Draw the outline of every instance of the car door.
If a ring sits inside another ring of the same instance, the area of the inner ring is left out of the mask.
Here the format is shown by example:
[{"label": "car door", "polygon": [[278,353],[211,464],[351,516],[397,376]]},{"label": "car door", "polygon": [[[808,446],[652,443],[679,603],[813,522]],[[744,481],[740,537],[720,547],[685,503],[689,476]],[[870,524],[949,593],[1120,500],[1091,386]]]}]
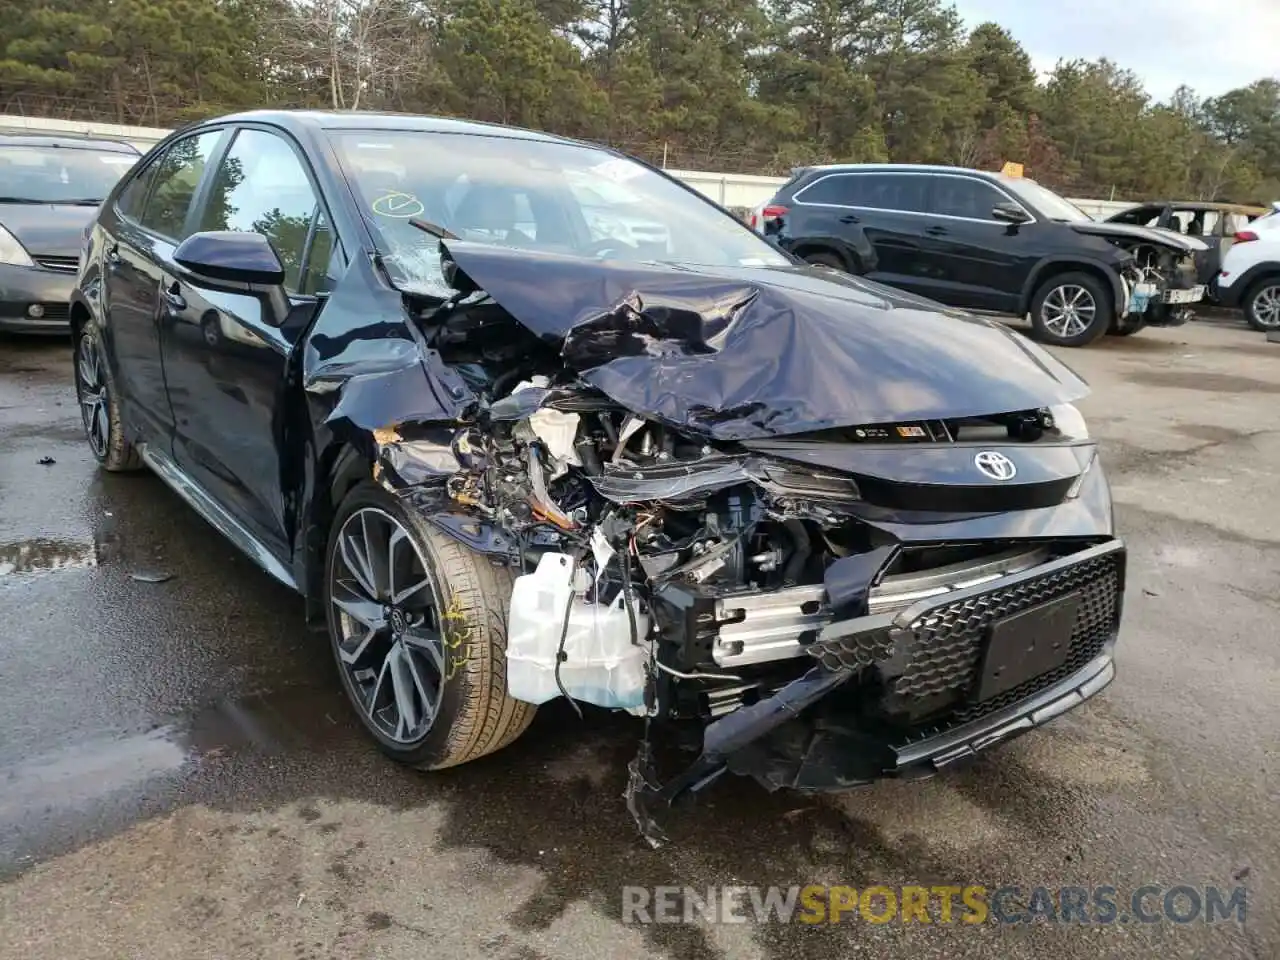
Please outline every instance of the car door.
[{"label": "car door", "polygon": [[[1029,211],[997,186],[982,179],[961,174],[930,175],[929,214],[924,219],[923,258],[929,267],[929,295],[945,303],[967,308],[1007,312],[1017,311],[1024,282],[1042,252],[1034,241],[1037,226]],[[1029,217],[1028,223],[1014,224],[996,220],[991,213],[997,204],[1015,203]]]},{"label": "car door", "polygon": [[260,233],[270,241],[285,268],[285,288],[290,308],[287,320],[281,325],[265,297],[209,289],[171,262],[163,272],[161,294],[166,325],[162,343],[170,400],[176,421],[174,457],[180,468],[281,558],[288,558],[292,535],[285,521],[283,448],[287,403],[285,392],[289,356],[321,304],[339,250],[318,190],[302,152],[279,131],[256,127],[240,128],[203,188],[186,232],[240,231]]},{"label": "car door", "polygon": [[836,172],[819,178],[797,191],[792,202],[805,208],[805,236],[845,237],[860,234],[875,252],[874,262],[864,272],[868,278],[913,292],[924,293],[929,287],[921,256],[922,224],[919,217],[925,211],[926,183],[920,175],[891,173],[883,171]]},{"label": "car door", "polygon": [[161,267],[180,235],[202,174],[225,131],[216,128],[179,139],[132,176],[105,220],[108,238],[104,246],[103,312],[122,413],[135,436],[168,449],[173,426],[173,417],[166,392],[158,328]]}]

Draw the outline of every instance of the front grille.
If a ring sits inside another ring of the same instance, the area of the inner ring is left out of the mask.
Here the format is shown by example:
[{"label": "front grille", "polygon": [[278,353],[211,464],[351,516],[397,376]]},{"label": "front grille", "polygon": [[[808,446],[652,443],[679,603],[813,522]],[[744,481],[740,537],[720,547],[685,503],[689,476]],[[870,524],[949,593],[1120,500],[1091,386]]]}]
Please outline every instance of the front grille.
[{"label": "front grille", "polygon": [[67,273],[73,273],[77,271],[79,262],[78,257],[54,256],[39,256],[33,258],[36,264],[47,269]]},{"label": "front grille", "polygon": [[[907,666],[891,687],[900,698],[922,700],[952,691],[968,691],[974,684],[990,626],[997,621],[1037,605],[1080,591],[1081,600],[1072,632],[1069,663],[1078,660],[1080,666],[1099,653],[1114,628],[1119,577],[1116,557],[1111,554],[1058,570],[1050,574],[940,607],[916,619],[905,631]],[[986,701],[983,706],[1015,694],[1019,687]],[[1032,679],[1033,690],[1046,685],[1044,676]]]},{"label": "front grille", "polygon": [[[1101,653],[1116,629],[1123,586],[1124,551],[1112,550],[1063,566],[1048,564],[1049,572],[1009,577],[1016,581],[929,608],[905,627],[867,634],[839,637],[814,644],[808,651],[830,668],[879,664],[883,670],[900,657],[903,668],[885,681],[876,711],[929,734],[980,718],[1027,698],[1076,672]],[[1074,592],[1080,596],[1066,661],[1052,670],[981,702],[972,700],[991,627],[997,621]],[[930,718],[927,732],[918,727],[920,720]]]}]

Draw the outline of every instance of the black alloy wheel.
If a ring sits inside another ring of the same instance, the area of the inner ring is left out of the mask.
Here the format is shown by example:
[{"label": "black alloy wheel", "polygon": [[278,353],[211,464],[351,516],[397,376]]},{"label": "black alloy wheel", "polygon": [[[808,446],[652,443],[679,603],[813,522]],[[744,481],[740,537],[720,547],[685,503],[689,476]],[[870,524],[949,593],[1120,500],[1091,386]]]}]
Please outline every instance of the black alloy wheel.
[{"label": "black alloy wheel", "polygon": [[88,442],[95,457],[100,461],[106,458],[109,448],[111,423],[108,404],[109,392],[103,372],[103,363],[95,339],[87,332],[80,337],[77,344],[75,361],[77,396]]},{"label": "black alloy wheel", "polygon": [[505,747],[525,731],[536,712],[535,705],[512,699],[507,693],[506,628],[514,573],[434,527],[422,513],[371,481],[359,483],[343,500],[332,523],[326,553],[324,600],[331,644],[344,689],[362,723],[388,757],[421,769],[436,769],[466,762]]},{"label": "black alloy wheel", "polygon": [[104,352],[98,328],[90,324],[76,337],[73,358],[76,394],[86,435],[91,451],[102,467],[111,472],[134,471],[144,466],[140,456],[125,438],[111,371]]},{"label": "black alloy wheel", "polygon": [[362,507],[349,515],[338,532],[329,599],[336,612],[336,652],[368,725],[382,737],[401,747],[422,743],[436,721],[449,668],[440,618],[441,603],[425,562],[407,530],[396,517],[377,507]]}]

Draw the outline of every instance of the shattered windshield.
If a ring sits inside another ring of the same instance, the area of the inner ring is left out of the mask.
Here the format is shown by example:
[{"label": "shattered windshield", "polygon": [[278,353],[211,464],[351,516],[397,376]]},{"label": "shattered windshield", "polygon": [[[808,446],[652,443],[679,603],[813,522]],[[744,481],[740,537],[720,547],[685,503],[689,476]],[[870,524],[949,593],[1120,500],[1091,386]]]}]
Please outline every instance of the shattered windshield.
[{"label": "shattered windshield", "polygon": [[1093,220],[1090,216],[1070,202],[1047,188],[1031,180],[1015,178],[1006,178],[1001,180],[1002,186],[1034,208],[1043,217],[1053,221],[1064,222],[1085,222]]},{"label": "shattered windshield", "polygon": [[438,239],[409,222],[415,218],[441,227],[463,240],[529,250],[627,262],[669,262],[716,266],[784,264],[790,261],[743,224],[648,167],[606,151],[583,145],[497,136],[405,131],[337,131],[330,135],[393,279],[402,289],[444,296],[450,291],[441,274]]}]

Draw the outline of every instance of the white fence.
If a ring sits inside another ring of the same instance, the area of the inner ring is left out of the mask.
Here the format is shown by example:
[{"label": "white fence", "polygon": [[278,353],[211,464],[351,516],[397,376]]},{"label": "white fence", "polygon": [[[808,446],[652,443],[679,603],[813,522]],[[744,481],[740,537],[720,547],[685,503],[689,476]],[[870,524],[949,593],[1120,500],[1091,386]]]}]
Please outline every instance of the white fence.
[{"label": "white fence", "polygon": [[[169,134],[168,129],[59,120],[0,114],[0,133],[36,133],[124,140],[144,151]],[[681,170],[666,171],[723,206],[750,208],[767,201],[786,180],[780,177]],[[1134,205],[1130,202],[1084,199],[1074,199],[1073,203],[1092,216],[1101,219]]]}]

